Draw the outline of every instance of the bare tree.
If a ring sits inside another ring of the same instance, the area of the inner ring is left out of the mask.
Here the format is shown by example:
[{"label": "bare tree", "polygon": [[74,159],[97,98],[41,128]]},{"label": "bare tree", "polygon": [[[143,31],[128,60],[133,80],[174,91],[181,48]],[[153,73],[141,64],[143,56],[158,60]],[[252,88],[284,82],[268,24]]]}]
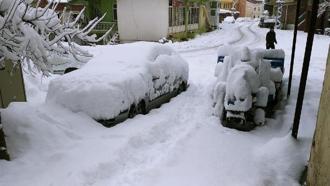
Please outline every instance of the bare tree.
[{"label": "bare tree", "polygon": [[35,3],[32,2],[35,0],[0,0],[0,65],[3,65],[4,59],[6,58],[16,63],[26,62],[29,64],[33,63],[38,70],[42,71],[45,75],[49,74],[52,63],[48,58],[52,55],[65,56],[71,55],[78,60],[81,60],[81,56],[91,56],[87,52],[80,49],[73,41],[78,39],[88,43],[95,43],[100,41],[111,32],[111,28],[106,34],[99,38],[96,38],[96,35],[90,35],[90,33],[97,24],[102,20],[104,16],[100,18],[96,18],[90,21],[85,27],[81,28],[79,24],[77,24],[83,14],[85,9],[82,10],[76,18],[72,21],[69,19],[63,22],[55,11],[55,10],[59,3],[55,0],[53,1],[49,1],[45,7],[40,7],[41,0],[39,0]]}]

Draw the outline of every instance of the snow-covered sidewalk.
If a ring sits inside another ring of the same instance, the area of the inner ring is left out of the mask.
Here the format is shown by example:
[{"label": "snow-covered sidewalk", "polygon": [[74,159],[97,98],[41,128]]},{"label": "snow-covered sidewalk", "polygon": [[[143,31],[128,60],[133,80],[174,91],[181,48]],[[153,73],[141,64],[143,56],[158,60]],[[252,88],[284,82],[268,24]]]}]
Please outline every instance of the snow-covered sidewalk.
[{"label": "snow-covered sidewalk", "polygon": [[[216,51],[217,46],[228,43],[238,46],[245,45],[264,48],[264,40],[267,30],[258,28],[249,22],[204,35],[194,40],[183,43],[176,43],[172,46],[178,50],[189,64],[190,73],[189,78],[190,86],[187,91],[174,98],[169,102],[145,115],[140,115],[111,128],[105,128],[83,113],[74,113],[63,107],[41,103],[17,103],[2,111],[2,115],[10,153],[14,159],[10,162],[0,161],[0,185],[11,186],[43,186],[47,185],[62,186],[109,186],[133,185],[146,186],[180,186],[184,185],[195,186],[246,185],[250,186],[275,185],[298,185],[299,176],[308,159],[310,146],[314,130],[325,68],[326,58],[330,37],[316,35],[305,99],[299,141],[293,140],[290,136],[290,129],[293,119],[294,109],[305,45],[306,34],[299,31],[298,38],[292,97],[284,102],[273,119],[269,119],[266,125],[248,133],[225,128],[221,125],[218,117],[212,115],[212,105],[211,94],[216,78],[213,76],[217,58]],[[285,78],[287,80],[291,50],[292,31],[278,31],[277,35],[279,44],[277,48],[283,48],[286,53],[286,69]],[[30,89],[36,97],[32,101],[36,100],[42,93],[36,93],[38,85]]]}]

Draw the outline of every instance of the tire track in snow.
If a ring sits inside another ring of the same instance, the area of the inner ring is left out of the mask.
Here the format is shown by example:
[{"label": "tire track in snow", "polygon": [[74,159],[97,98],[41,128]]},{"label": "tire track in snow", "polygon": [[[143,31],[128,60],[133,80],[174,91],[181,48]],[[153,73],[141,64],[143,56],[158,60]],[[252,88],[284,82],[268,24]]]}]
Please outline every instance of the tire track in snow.
[{"label": "tire track in snow", "polygon": [[[200,55],[201,54],[196,54],[190,55],[188,54],[199,52],[197,53],[203,52],[203,55],[210,55],[214,53],[217,49],[219,47],[224,45],[225,43],[236,46],[241,46],[243,45],[251,47],[252,46],[256,46],[262,41],[260,35],[251,28],[256,26],[256,22],[254,22],[247,25],[239,25],[236,30],[239,34],[241,36],[234,40],[221,43],[221,44],[214,46],[206,47],[204,48],[194,49],[179,51],[180,54],[185,56],[186,57],[196,57]],[[210,51],[206,54],[205,51]]]},{"label": "tire track in snow", "polygon": [[84,185],[114,185],[118,186],[125,185],[133,185],[139,174],[139,172],[152,168],[164,159],[176,145],[178,141],[182,140],[192,132],[199,125],[204,122],[201,119],[200,115],[206,112],[197,109],[196,105],[208,105],[207,96],[201,96],[206,94],[201,86],[191,85],[188,90],[175,98],[169,103],[164,105],[159,109],[153,111],[148,115],[137,118],[134,122],[147,122],[151,123],[150,128],[142,133],[138,133],[128,139],[126,145],[119,150],[118,158],[114,161],[105,162],[99,165],[92,170],[84,173],[85,182]]},{"label": "tire track in snow", "polygon": [[242,36],[239,40],[232,42],[228,43],[231,45],[238,46],[244,45],[249,46],[249,45],[257,43],[259,40],[259,39],[256,33],[251,30],[251,27],[256,23],[252,23],[246,26],[239,27],[239,32],[240,32]]}]

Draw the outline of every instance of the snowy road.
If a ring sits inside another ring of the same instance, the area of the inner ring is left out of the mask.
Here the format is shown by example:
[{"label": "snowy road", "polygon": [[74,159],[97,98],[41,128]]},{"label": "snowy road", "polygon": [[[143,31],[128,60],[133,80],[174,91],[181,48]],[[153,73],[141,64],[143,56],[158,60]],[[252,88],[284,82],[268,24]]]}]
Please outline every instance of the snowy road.
[{"label": "snowy road", "polygon": [[[295,96],[284,105],[280,111],[276,113],[276,118],[269,119],[266,125],[248,133],[236,131],[222,127],[218,118],[212,115],[212,101],[210,96],[215,81],[214,72],[217,57],[216,48],[221,45],[228,43],[237,46],[247,45],[251,47],[257,47],[264,48],[264,39],[266,30],[260,29],[252,22],[239,24],[226,29],[207,34],[189,42],[173,45],[178,49],[189,64],[190,72],[189,87],[187,91],[174,98],[168,103],[157,109],[153,110],[147,115],[139,115],[107,130],[82,113],[73,113],[68,110],[50,105],[14,105],[6,111],[4,121],[13,125],[7,127],[7,135],[20,136],[14,139],[8,137],[8,144],[14,157],[13,162],[6,162],[0,161],[0,185],[17,186],[43,186],[47,185],[80,186],[180,186],[184,185],[195,186],[205,186],[236,185],[240,186],[287,185],[298,185],[297,181],[300,173],[306,163],[313,130],[324,72],[326,52],[330,39],[323,36],[314,38],[318,44],[313,55],[311,67],[311,77],[308,83],[308,89],[306,93],[308,109],[303,110],[304,122],[302,126],[302,140],[296,142],[287,135],[290,130]],[[299,33],[299,38],[305,38],[298,41],[297,65],[295,70],[293,95],[296,94],[306,33]],[[292,32],[284,31],[278,31],[279,47],[284,48],[289,59]],[[23,117],[16,117],[17,112]]]}]

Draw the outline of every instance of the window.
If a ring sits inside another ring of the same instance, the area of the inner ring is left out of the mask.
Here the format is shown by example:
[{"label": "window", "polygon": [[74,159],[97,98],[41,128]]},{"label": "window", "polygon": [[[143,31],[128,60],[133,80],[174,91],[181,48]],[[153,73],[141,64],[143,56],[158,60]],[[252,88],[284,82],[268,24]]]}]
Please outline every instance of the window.
[{"label": "window", "polygon": [[212,1],[211,4],[211,8],[217,8],[217,2],[216,1]]},{"label": "window", "polygon": [[216,16],[216,10],[211,10],[211,16]]},{"label": "window", "polygon": [[117,21],[117,5],[116,1],[113,5],[113,20],[116,21]]}]

